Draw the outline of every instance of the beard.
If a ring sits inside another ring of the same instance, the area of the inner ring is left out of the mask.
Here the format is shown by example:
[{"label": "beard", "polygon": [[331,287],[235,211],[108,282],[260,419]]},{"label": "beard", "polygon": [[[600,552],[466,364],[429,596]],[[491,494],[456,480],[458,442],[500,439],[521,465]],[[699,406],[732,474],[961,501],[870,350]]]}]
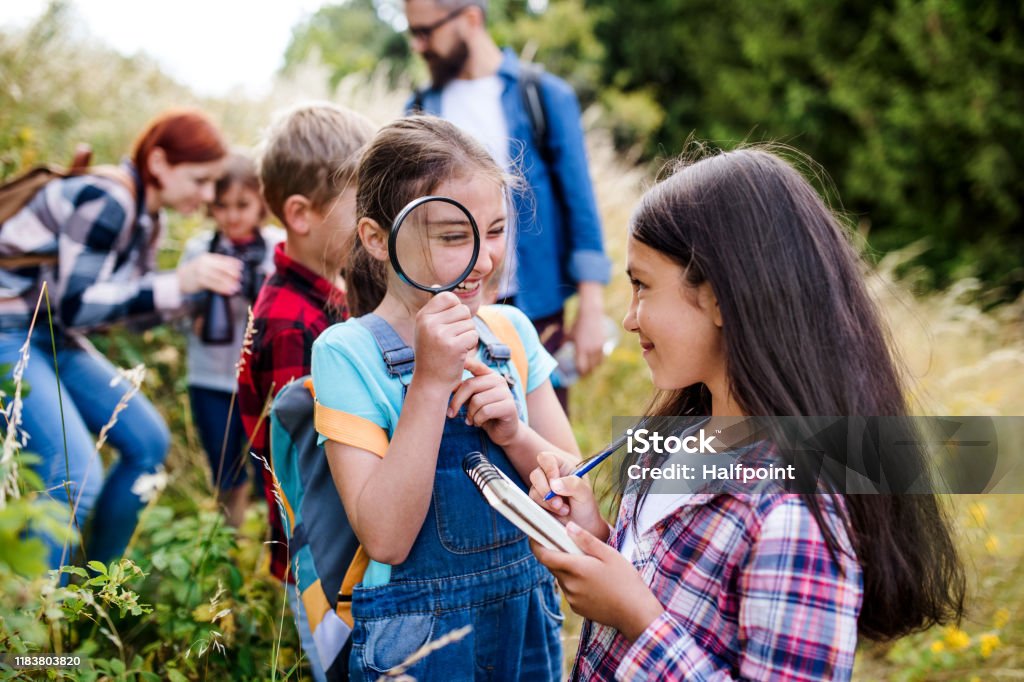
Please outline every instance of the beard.
[{"label": "beard", "polygon": [[449,53],[443,56],[433,51],[427,51],[423,55],[431,75],[433,88],[442,88],[451,81],[456,78],[463,69],[469,57],[469,49],[467,44],[464,40],[460,40]]}]

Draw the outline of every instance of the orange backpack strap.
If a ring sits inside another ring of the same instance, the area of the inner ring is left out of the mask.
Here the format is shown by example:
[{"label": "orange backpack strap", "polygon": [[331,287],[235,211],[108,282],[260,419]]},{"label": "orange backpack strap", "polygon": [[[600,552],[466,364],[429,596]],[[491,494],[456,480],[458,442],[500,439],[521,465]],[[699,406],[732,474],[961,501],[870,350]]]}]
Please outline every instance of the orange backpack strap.
[{"label": "orange backpack strap", "polygon": [[354,587],[362,581],[369,567],[370,558],[361,544],[357,549],[356,553],[344,576],[338,592],[335,612],[340,618],[352,628],[355,619],[352,614],[352,596]]},{"label": "orange backpack strap", "polygon": [[482,306],[477,314],[500,341],[504,343],[509,347],[511,354],[511,359],[519,374],[525,396],[529,383],[529,366],[525,347],[519,334],[512,322],[493,306]]}]

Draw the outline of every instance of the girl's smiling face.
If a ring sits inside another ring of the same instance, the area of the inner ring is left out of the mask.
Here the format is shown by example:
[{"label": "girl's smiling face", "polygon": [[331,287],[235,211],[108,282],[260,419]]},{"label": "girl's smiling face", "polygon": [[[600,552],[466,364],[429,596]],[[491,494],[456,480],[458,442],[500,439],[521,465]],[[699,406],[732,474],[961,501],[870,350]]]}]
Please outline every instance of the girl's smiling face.
[{"label": "girl's smiling face", "polygon": [[638,241],[630,236],[627,247],[627,272],[632,285],[632,298],[622,327],[637,335],[655,387],[666,391],[680,389],[703,382],[715,396],[725,397],[728,393],[721,315],[709,283],[705,282],[695,287],[686,283],[684,269],[660,252]]},{"label": "girl's smiling face", "polygon": [[[439,202],[433,202],[409,215],[411,221],[401,227],[398,252],[404,271],[422,284],[430,285],[454,281],[467,265],[472,249],[472,232],[464,214],[455,206]],[[455,177],[439,185],[429,193],[454,199],[466,207],[477,223],[480,234],[480,249],[476,263],[469,275],[453,292],[474,314],[486,300],[488,282],[499,270],[506,251],[506,204],[502,186],[485,176]],[[402,284],[395,277],[394,283],[408,290],[407,294],[422,298],[421,306],[430,296]],[[408,241],[402,238],[408,233]]]}]

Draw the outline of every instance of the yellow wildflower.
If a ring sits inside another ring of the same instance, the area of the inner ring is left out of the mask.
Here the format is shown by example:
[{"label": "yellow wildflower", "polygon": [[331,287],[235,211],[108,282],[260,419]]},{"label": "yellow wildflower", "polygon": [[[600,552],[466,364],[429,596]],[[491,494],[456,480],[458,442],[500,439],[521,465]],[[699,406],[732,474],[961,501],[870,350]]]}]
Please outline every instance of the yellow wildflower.
[{"label": "yellow wildflower", "polygon": [[987,507],[981,503],[973,502],[968,505],[967,510],[973,525],[980,527],[985,525],[987,521]]},{"label": "yellow wildflower", "polygon": [[996,612],[993,619],[993,624],[996,629],[1001,629],[1007,625],[1010,619],[1010,613],[1008,609],[1004,608],[999,608]]},{"label": "yellow wildflower", "polygon": [[992,653],[996,649],[1001,645],[1001,641],[998,635],[987,633],[980,636],[980,651],[983,658],[988,658]]},{"label": "yellow wildflower", "polygon": [[950,626],[944,629],[944,643],[952,650],[961,650],[967,648],[971,642],[970,636],[962,630],[954,626]]},{"label": "yellow wildflower", "polygon": [[999,539],[995,535],[991,535],[986,539],[985,546],[986,550],[991,554],[995,554],[998,552],[1000,545]]},{"label": "yellow wildflower", "polygon": [[930,649],[932,653],[938,654],[943,652],[945,648],[944,643],[940,640],[936,640],[931,644]]}]

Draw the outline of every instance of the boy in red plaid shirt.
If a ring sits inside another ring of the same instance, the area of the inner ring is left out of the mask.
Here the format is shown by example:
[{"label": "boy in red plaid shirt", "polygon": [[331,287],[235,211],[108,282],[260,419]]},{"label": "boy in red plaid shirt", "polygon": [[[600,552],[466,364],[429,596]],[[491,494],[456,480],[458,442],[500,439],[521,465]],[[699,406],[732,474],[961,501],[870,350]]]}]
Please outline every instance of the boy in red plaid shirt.
[{"label": "boy in red plaid shirt", "polygon": [[[264,140],[260,163],[261,186],[268,207],[286,228],[287,238],[274,252],[275,271],[267,281],[254,304],[252,342],[244,352],[238,394],[240,414],[254,455],[269,466],[271,460],[266,415],[274,395],[291,380],[310,373],[312,341],[329,326],[348,317],[341,273],[345,261],[344,246],[355,226],[356,171],[361,151],[373,134],[373,124],[354,112],[327,103],[297,107],[275,121]],[[270,543],[270,570],[274,576],[290,584],[288,548],[270,471],[264,470],[264,492],[269,507]],[[323,679],[300,598],[291,589],[286,590],[303,646],[312,665],[315,679]]]}]

